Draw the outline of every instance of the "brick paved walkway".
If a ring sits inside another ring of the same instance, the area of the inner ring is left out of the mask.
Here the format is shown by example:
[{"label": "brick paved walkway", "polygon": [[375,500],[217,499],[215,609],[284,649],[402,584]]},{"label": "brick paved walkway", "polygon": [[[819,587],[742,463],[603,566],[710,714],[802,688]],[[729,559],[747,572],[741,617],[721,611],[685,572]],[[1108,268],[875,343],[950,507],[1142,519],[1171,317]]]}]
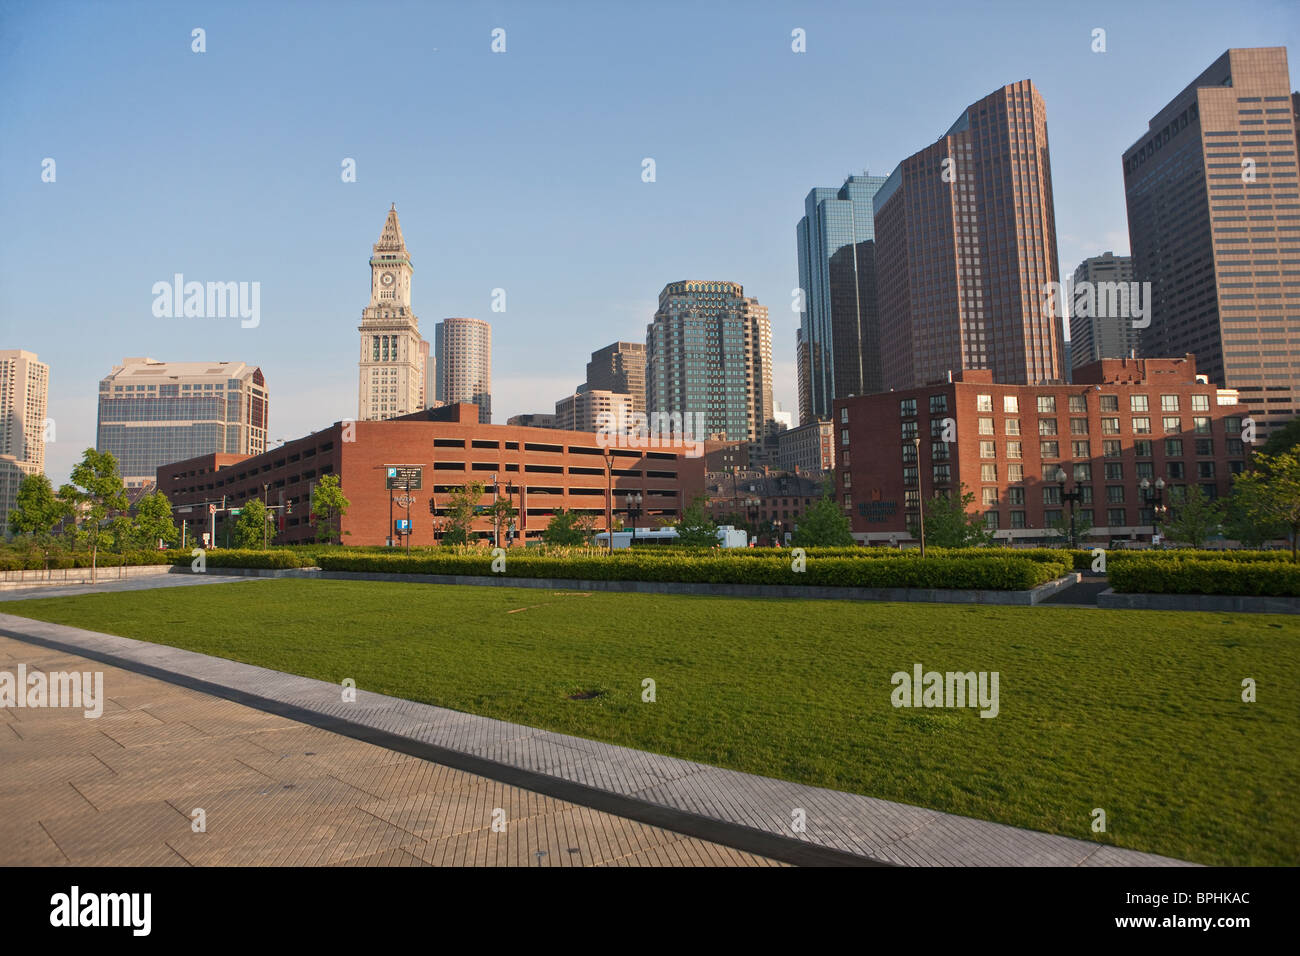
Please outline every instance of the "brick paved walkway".
[{"label": "brick paved walkway", "polygon": [[[787,862],[925,865],[1179,866],[1182,861],[872,798],[732,771],[358,690],[355,702],[343,703],[338,685],[178,649],[0,613],[0,634],[123,666],[386,747],[537,792]],[[797,833],[792,826],[796,809],[804,812],[807,828]],[[155,727],[139,731],[164,734]]]},{"label": "brick paved walkway", "polygon": [[[729,866],[774,865],[774,861],[518,788],[65,652],[0,637],[0,670],[103,671],[106,701],[102,716],[88,719],[80,709],[0,708],[0,865],[324,865],[393,866],[455,865],[578,866],[606,865]],[[206,833],[192,830],[193,810],[204,810]],[[505,831],[492,830],[494,810]]]}]

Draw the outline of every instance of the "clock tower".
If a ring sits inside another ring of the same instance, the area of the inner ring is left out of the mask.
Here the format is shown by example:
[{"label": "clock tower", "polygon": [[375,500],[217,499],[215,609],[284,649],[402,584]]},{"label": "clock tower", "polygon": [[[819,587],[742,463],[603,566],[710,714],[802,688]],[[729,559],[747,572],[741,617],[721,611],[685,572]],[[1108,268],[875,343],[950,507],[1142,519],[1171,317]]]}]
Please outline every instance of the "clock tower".
[{"label": "clock tower", "polygon": [[394,206],[389,211],[382,231],[369,262],[371,270],[371,295],[369,304],[363,311],[360,333],[358,420],[381,420],[422,410],[432,396],[426,395],[426,365],[431,361],[428,348],[418,330],[418,321],[411,309],[411,279],[413,271]]}]

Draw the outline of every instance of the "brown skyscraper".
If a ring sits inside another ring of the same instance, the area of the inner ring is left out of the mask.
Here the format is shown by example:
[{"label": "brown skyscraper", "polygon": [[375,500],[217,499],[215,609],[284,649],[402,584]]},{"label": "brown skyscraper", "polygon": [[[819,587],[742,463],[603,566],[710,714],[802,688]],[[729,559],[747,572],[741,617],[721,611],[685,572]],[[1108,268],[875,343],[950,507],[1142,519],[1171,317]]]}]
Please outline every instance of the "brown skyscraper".
[{"label": "brown skyscraper", "polygon": [[1045,288],[1059,280],[1050,164],[1044,102],[1032,83],[1026,79],[998,90],[967,108],[940,140],[903,161],[875,195],[876,277],[881,328],[883,388],[909,388],[944,379],[949,371],[990,368],[999,383],[1030,384],[1062,380],[1064,339],[1061,314],[1044,308]]},{"label": "brown skyscraper", "polygon": [[645,411],[645,373],[646,353],[644,343],[619,341],[611,344],[591,354],[591,361],[587,363],[585,390],[631,394],[634,411]]},{"label": "brown skyscraper", "polygon": [[1151,119],[1147,132],[1124,154],[1123,165],[1135,280],[1151,283],[1150,326],[1141,331],[1143,354],[1161,356],[1195,353],[1199,370],[1216,383],[1237,390],[1262,432],[1294,416],[1300,408],[1300,202],[1297,187],[1297,132],[1285,47],[1229,50]]}]

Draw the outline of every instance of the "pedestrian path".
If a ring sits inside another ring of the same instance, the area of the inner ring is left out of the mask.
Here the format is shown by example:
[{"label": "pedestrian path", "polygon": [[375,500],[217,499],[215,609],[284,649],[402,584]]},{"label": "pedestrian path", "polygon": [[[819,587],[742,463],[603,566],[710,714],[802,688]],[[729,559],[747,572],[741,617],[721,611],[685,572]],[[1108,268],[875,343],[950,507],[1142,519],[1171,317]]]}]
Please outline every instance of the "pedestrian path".
[{"label": "pedestrian path", "polygon": [[1182,861],[873,798],[748,774],[358,690],[353,701],[344,701],[338,685],[170,647],[0,613],[0,635],[100,661],[405,754],[558,799],[777,860],[799,864],[840,863],[957,866],[1179,866]]}]

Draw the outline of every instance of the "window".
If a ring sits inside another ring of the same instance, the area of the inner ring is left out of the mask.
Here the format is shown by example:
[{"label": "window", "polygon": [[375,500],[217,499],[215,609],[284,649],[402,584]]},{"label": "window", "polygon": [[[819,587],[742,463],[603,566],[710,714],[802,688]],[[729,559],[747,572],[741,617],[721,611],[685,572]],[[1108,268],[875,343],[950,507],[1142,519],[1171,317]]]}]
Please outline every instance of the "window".
[{"label": "window", "polygon": [[936,414],[946,413],[948,409],[947,398],[945,393],[940,395],[931,395],[929,401],[929,407],[931,415]]},{"label": "window", "polygon": [[1039,434],[1044,436],[1057,434],[1057,419],[1039,419]]},{"label": "window", "polygon": [[982,490],[982,503],[986,506],[996,506],[998,503],[998,487],[984,487]]},{"label": "window", "polygon": [[910,487],[917,486],[918,470],[916,466],[905,466],[903,469],[903,482],[905,486]]},{"label": "window", "polygon": [[1183,454],[1183,444],[1181,439],[1165,439],[1165,457],[1181,457]]},{"label": "window", "polygon": [[1242,419],[1238,417],[1228,417],[1224,419],[1224,428],[1226,434],[1240,433],[1242,430]]},{"label": "window", "polygon": [[[848,450],[843,450],[841,457],[841,464],[847,467],[850,465],[850,454]],[[508,442],[507,446],[509,449],[510,445]]]},{"label": "window", "polygon": [[1115,435],[1120,433],[1120,420],[1116,417],[1101,418],[1102,434],[1108,434]]},{"label": "window", "polygon": [[906,421],[902,423],[901,430],[903,440],[910,440],[917,437],[917,421]]},{"label": "window", "polygon": [[1087,482],[1091,481],[1091,463],[1077,463],[1073,465],[1073,478],[1076,483]]},{"label": "window", "polygon": [[1225,449],[1227,454],[1231,456],[1239,456],[1244,454],[1244,446],[1243,441],[1239,438],[1229,438],[1225,440]]},{"label": "window", "polygon": [[1008,481],[1013,482],[1020,482],[1024,480],[1024,466],[1020,464],[1008,464],[1007,471]]},{"label": "window", "polygon": [[1023,487],[1012,487],[1007,489],[1007,502],[1012,505],[1024,505],[1025,501],[1025,493]]},{"label": "window", "polygon": [[842,446],[849,446],[849,429],[841,429],[841,436]]},{"label": "window", "polygon": [[1210,407],[1209,396],[1202,394],[1195,394],[1191,396],[1191,407],[1193,411],[1209,411]]},{"label": "window", "polygon": [[916,416],[916,398],[900,399],[900,417],[906,418]]},{"label": "window", "polygon": [[1004,408],[1004,413],[1011,414],[1018,414],[1018,397],[1014,395],[1005,395],[1003,400]]},{"label": "window", "polygon": [[1014,529],[1023,529],[1026,525],[1026,513],[1023,511],[1012,511],[1010,514],[1010,527]]},{"label": "window", "polygon": [[1121,485],[1107,485],[1107,503],[1123,503],[1125,499],[1125,488]]},{"label": "window", "polygon": [[1215,475],[1215,463],[1212,461],[1201,461],[1197,463],[1197,475],[1199,479],[1214,479]]},{"label": "window", "polygon": [[1151,434],[1151,421],[1149,417],[1134,417],[1132,420],[1132,430],[1134,434]]},{"label": "window", "polygon": [[1054,395],[1041,395],[1037,397],[1037,409],[1039,413],[1053,414],[1056,410],[1056,400]]},{"label": "window", "polygon": [[1059,486],[1051,485],[1047,485],[1042,488],[1043,501],[1044,505],[1061,505],[1061,490]]},{"label": "window", "polygon": [[1167,476],[1171,479],[1181,479],[1185,478],[1184,464],[1179,461],[1169,461],[1167,464]]},{"label": "window", "polygon": [[1022,452],[1022,443],[1019,441],[1007,441],[1007,458],[1019,459],[1023,457]]},{"label": "window", "polygon": [[915,445],[910,443],[905,443],[901,446],[902,450],[902,460],[905,462],[915,462],[917,457],[917,449]]},{"label": "window", "polygon": [[1007,435],[1019,435],[1020,433],[1019,419],[1005,419],[1005,431]]},{"label": "window", "polygon": [[997,511],[990,510],[985,513],[984,518],[985,529],[995,531],[999,528],[999,516]]},{"label": "window", "polygon": [[1181,430],[1181,420],[1179,417],[1167,416],[1162,419],[1164,434],[1178,434]]},{"label": "window", "polygon": [[1198,416],[1193,418],[1193,430],[1195,434],[1211,434],[1211,421],[1209,417],[1204,417]]},{"label": "window", "polygon": [[1070,418],[1070,433],[1076,435],[1087,435],[1089,432],[1087,418]]},{"label": "window", "polygon": [[1080,495],[1080,503],[1086,504],[1090,504],[1093,502],[1092,485],[1082,485],[1077,488]]},{"label": "window", "polygon": [[992,395],[977,395],[976,405],[977,411],[984,412],[993,412]]},{"label": "window", "polygon": [[1052,509],[1044,511],[1044,521],[1047,526],[1058,525],[1063,522],[1063,515],[1061,510],[1057,509]]},{"label": "window", "polygon": [[996,464],[981,464],[981,481],[986,482],[997,482],[997,468]]},{"label": "window", "polygon": [[1059,458],[1059,442],[1055,441],[1040,441],[1040,457],[1047,459],[1052,459]]},{"label": "window", "polygon": [[987,459],[996,458],[996,443],[993,441],[980,441],[980,457]]},{"label": "window", "polygon": [[1080,523],[1085,526],[1091,526],[1094,521],[1094,513],[1092,509],[1083,509],[1078,512],[1078,518]]},{"label": "window", "polygon": [[909,510],[916,510],[919,505],[919,490],[905,490],[905,508]]},{"label": "window", "polygon": [[945,424],[952,419],[936,418],[930,419],[930,430],[932,438],[941,438],[945,431]]},{"label": "window", "polygon": [[1130,410],[1134,412],[1145,412],[1149,411],[1149,405],[1148,396],[1134,394],[1130,396]]},{"label": "window", "polygon": [[1137,462],[1135,465],[1135,474],[1138,479],[1150,479],[1154,478],[1154,467],[1152,462]]},{"label": "window", "polygon": [[1161,395],[1161,408],[1163,412],[1179,411],[1179,395]]},{"label": "window", "polygon": [[1210,457],[1214,455],[1214,443],[1213,439],[1199,438],[1195,440],[1195,453],[1197,456]]},{"label": "window", "polygon": [[1134,441],[1135,456],[1139,457],[1152,457],[1152,441],[1148,439]]},{"label": "window", "polygon": [[1104,464],[1105,473],[1104,478],[1109,481],[1119,481],[1123,480],[1123,464],[1120,462],[1108,462]]},{"label": "window", "polygon": [[1108,517],[1108,525],[1113,528],[1118,527],[1125,526],[1126,522],[1126,510],[1122,508],[1112,508],[1107,511]]},{"label": "window", "polygon": [[994,435],[994,419],[987,417],[980,417],[978,420],[978,433],[981,435]]},{"label": "window", "polygon": [[846,489],[851,487],[851,473],[845,471],[843,474],[843,480],[842,485]]},{"label": "window", "polygon": [[849,420],[848,415],[848,409],[847,406],[841,407],[841,423],[848,423]]},{"label": "window", "polygon": [[933,466],[932,470],[933,474],[933,480],[935,484],[946,484],[950,482],[950,466],[947,464],[938,464]]},{"label": "window", "polygon": [[1071,395],[1069,398],[1069,411],[1073,413],[1085,413],[1087,410],[1086,397],[1081,395]]},{"label": "window", "polygon": [[1122,446],[1120,440],[1105,440],[1103,443],[1103,453],[1105,458],[1116,458],[1121,456],[1122,450]]},{"label": "window", "polygon": [[940,441],[936,441],[931,443],[931,455],[932,461],[941,461],[948,460],[949,456],[949,448],[948,443]]},{"label": "window", "polygon": [[1090,458],[1090,441],[1082,440],[1084,441],[1074,441],[1071,443],[1072,449],[1072,458]]},{"label": "window", "polygon": [[1116,412],[1119,410],[1118,399],[1118,395],[1103,395],[1099,396],[1099,406],[1101,411],[1106,412]]}]

